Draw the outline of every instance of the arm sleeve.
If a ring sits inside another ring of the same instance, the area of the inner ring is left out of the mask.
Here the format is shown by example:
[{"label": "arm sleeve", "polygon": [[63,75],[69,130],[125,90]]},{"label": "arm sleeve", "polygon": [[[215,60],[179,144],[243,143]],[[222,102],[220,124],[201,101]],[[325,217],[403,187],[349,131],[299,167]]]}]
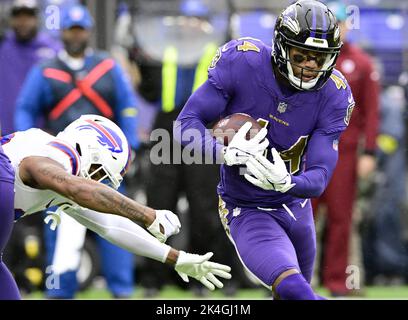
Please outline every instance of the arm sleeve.
[{"label": "arm sleeve", "polygon": [[338,159],[338,143],[341,132],[328,134],[322,131],[318,130],[312,136],[310,140],[306,157],[306,167],[305,172],[297,176],[292,176],[292,182],[296,184],[288,193],[301,198],[308,198],[319,197],[323,192],[327,186],[332,175]]},{"label": "arm sleeve", "polygon": [[15,127],[17,131],[23,131],[32,128],[36,126],[36,122],[41,113],[41,109],[46,106],[51,98],[51,88],[45,79],[42,74],[42,68],[39,66],[34,66],[29,73],[18,96],[16,101],[14,123]]},{"label": "arm sleeve", "polygon": [[[201,87],[197,89],[189,99],[176,120],[173,131],[174,139],[184,146],[192,144],[196,150],[201,150],[202,154],[206,156],[211,155],[213,161],[219,161],[223,145],[216,140],[206,128],[207,125],[217,119],[219,119],[225,110],[228,101],[222,91],[214,86],[208,79]],[[199,134],[198,140],[194,138],[197,136],[197,131]]]},{"label": "arm sleeve", "polygon": [[137,149],[139,146],[139,140],[137,135],[138,119],[137,115],[138,111],[137,107],[138,103],[135,93],[132,88],[130,80],[121,67],[116,63],[112,71],[114,79],[115,86],[116,98],[115,113],[118,120],[118,124],[122,129],[130,144],[133,149]]},{"label": "arm sleeve", "polygon": [[171,248],[170,246],[163,244],[137,224],[126,218],[114,215],[100,213],[92,210],[84,209],[79,210],[67,210],[66,214],[68,214],[80,223],[112,243],[138,255],[144,256],[164,263]]}]

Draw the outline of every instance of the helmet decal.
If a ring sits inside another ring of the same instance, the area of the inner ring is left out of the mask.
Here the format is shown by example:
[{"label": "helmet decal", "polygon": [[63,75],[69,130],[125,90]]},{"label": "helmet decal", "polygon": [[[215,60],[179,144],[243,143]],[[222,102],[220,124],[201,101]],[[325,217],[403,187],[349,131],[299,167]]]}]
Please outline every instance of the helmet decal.
[{"label": "helmet decal", "polygon": [[123,152],[122,140],[120,138],[114,131],[109,128],[102,125],[92,120],[88,119],[84,121],[88,123],[88,124],[78,126],[77,128],[80,130],[95,130],[98,134],[98,141],[102,146],[107,147],[110,151],[115,153],[119,153]]},{"label": "helmet decal", "polygon": [[299,34],[300,30],[299,22],[298,21],[296,15],[297,17],[297,13],[293,6],[289,6],[284,12],[282,15],[283,15],[282,24],[284,25],[295,34]]},{"label": "helmet decal", "polygon": [[[78,151],[78,155],[80,162],[73,171],[78,171],[81,176],[88,179],[92,179],[108,185],[118,190],[131,158],[130,155],[131,150],[125,135],[119,126],[112,121],[102,116],[89,114],[90,115],[83,115],[78,119],[74,121],[58,134],[57,138],[69,144],[72,149]],[[69,155],[69,150],[63,149],[62,151]],[[72,166],[75,167],[76,162],[73,160]]]}]

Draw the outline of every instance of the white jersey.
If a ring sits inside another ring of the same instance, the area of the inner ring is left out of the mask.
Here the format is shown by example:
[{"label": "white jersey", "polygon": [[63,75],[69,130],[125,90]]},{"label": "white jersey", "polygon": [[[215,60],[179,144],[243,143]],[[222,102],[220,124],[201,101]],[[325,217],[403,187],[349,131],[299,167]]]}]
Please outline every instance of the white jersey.
[{"label": "white jersey", "polygon": [[[137,224],[126,218],[111,214],[106,214],[82,208],[65,198],[52,191],[35,189],[23,184],[19,176],[19,165],[23,159],[32,156],[38,156],[47,157],[61,164],[67,172],[78,175],[80,168],[80,158],[76,150],[57,138],[39,129],[32,129],[25,131],[5,136],[0,138],[0,144],[3,148],[5,154],[9,157],[16,174],[15,185],[15,208],[17,213],[16,219],[21,211],[21,216],[43,211],[48,207],[58,205],[66,213],[80,223],[115,244],[136,254],[144,256],[160,261],[165,262],[171,247],[159,241]],[[59,260],[53,262],[53,271],[63,271]],[[69,258],[72,265],[73,259],[64,247],[63,256]],[[63,203],[69,203],[73,207],[67,208]],[[77,236],[69,232],[68,237]],[[74,254],[78,252],[77,248]],[[65,232],[60,230],[57,232]]]},{"label": "white jersey", "polygon": [[29,129],[29,130],[15,133],[1,138],[1,142],[4,152],[9,158],[15,171],[15,200],[14,204],[15,210],[15,218],[17,219],[23,216],[42,211],[49,207],[65,203],[69,203],[73,204],[73,202],[50,190],[43,190],[31,188],[22,182],[19,175],[19,165],[23,159],[32,156],[38,156],[47,157],[61,164],[67,172],[78,176],[80,169],[80,158],[76,150],[63,141],[39,129]]}]

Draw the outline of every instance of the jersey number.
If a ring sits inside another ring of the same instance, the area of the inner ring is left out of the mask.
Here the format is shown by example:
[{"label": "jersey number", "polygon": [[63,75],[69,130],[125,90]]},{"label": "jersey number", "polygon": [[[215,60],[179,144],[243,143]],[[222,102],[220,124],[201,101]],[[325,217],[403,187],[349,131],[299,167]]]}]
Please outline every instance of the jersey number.
[{"label": "jersey number", "polygon": [[339,90],[343,88],[344,89],[346,89],[346,84],[344,80],[340,77],[334,74],[333,73],[330,77],[334,82],[336,86],[337,89]]},{"label": "jersey number", "polygon": [[281,157],[285,162],[289,162],[289,166],[290,174],[294,174],[299,171],[302,157],[305,151],[308,140],[308,136],[301,136],[294,145],[293,145],[287,150],[281,151],[280,153]]}]

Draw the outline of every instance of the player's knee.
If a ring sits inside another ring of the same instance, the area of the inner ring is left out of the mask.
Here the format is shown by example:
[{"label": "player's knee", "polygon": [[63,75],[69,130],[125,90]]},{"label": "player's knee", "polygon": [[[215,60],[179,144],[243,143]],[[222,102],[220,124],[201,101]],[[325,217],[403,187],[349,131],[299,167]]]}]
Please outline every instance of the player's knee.
[{"label": "player's knee", "polygon": [[291,269],[291,272],[285,271],[286,275],[280,279],[279,283],[275,282],[273,287],[275,296],[280,299],[285,300],[316,300],[317,298],[312,289],[310,285],[302,275],[295,269]]}]

